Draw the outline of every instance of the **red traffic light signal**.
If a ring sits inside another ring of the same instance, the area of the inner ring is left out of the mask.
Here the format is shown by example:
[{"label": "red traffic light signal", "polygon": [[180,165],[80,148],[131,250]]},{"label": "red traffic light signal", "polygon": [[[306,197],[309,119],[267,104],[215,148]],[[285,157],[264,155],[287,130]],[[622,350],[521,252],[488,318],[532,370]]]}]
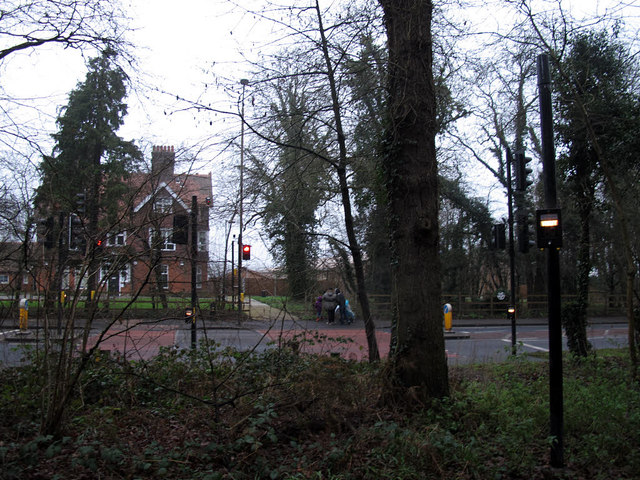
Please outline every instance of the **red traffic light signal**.
[{"label": "red traffic light signal", "polygon": [[251,252],[251,246],[249,245],[243,245],[242,250],[242,259],[245,260],[250,260]]}]

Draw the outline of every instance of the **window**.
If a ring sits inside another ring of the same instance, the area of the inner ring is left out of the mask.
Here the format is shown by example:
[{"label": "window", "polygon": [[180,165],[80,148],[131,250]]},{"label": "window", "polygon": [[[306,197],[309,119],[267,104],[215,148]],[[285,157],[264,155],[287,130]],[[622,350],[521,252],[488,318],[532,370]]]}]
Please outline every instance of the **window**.
[{"label": "window", "polygon": [[172,229],[164,228],[159,230],[159,234],[155,236],[155,230],[150,228],[150,244],[155,246],[159,246],[161,250],[168,251],[175,251],[176,247],[175,243],[172,242]]},{"label": "window", "polygon": [[107,240],[107,245],[110,246],[114,246],[118,247],[125,246],[126,244],[126,232],[119,232],[121,233],[110,234],[108,235]]},{"label": "window", "polygon": [[131,275],[131,266],[127,263],[120,271],[120,276],[121,286],[122,286],[127,283],[128,283]]},{"label": "window", "polygon": [[9,282],[9,275],[7,274],[0,274],[0,284],[8,284]]},{"label": "window", "polygon": [[208,251],[209,237],[209,232],[207,231],[198,231],[198,251]]},{"label": "window", "polygon": [[198,265],[196,267],[196,288],[200,289],[201,287],[202,289],[202,266]]},{"label": "window", "polygon": [[156,267],[159,271],[159,281],[161,288],[168,289],[169,285],[169,266],[164,264],[161,264]]},{"label": "window", "polygon": [[160,213],[166,213],[171,212],[173,203],[172,198],[168,197],[160,197],[155,199],[154,204],[154,211]]}]

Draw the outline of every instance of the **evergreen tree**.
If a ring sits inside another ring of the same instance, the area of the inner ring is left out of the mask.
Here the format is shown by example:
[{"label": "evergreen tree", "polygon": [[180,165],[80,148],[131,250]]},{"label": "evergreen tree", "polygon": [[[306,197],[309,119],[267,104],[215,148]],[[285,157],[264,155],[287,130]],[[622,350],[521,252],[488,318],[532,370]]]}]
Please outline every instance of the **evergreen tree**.
[{"label": "evergreen tree", "polygon": [[616,179],[619,184],[636,170],[634,154],[639,142],[628,134],[637,130],[640,118],[640,104],[637,96],[632,90],[631,59],[625,47],[611,38],[606,31],[579,33],[571,41],[568,55],[561,61],[556,78],[556,103],[559,116],[557,130],[559,138],[564,147],[559,157],[559,165],[569,211],[575,214],[578,220],[578,236],[575,256],[577,265],[576,285],[577,299],[575,304],[568,308],[564,318],[571,351],[578,355],[585,356],[590,348],[586,333],[590,278],[593,264],[592,259],[591,230],[594,224],[593,214],[603,207],[602,200],[607,200],[599,192],[606,192],[603,166],[607,164],[616,165],[617,173],[626,172]]},{"label": "evergreen tree", "polygon": [[265,227],[274,244],[276,255],[284,265],[288,280],[291,297],[302,299],[314,288],[312,274],[316,257],[314,245],[317,243],[313,234],[317,221],[315,212],[324,194],[322,186],[325,164],[305,151],[317,147],[320,141],[312,131],[305,115],[308,107],[303,81],[296,77],[291,77],[286,86],[278,91],[278,105],[271,105],[277,122],[278,140],[280,145],[274,174],[262,173],[261,178],[267,177],[271,180],[265,183],[261,193],[266,202],[264,219]]},{"label": "evergreen tree", "polygon": [[57,119],[58,132],[52,135],[56,143],[53,154],[44,158],[41,164],[42,185],[38,190],[37,203],[53,209],[68,212],[73,211],[77,193],[86,193],[87,216],[98,218],[102,212],[114,213],[118,209],[117,199],[121,197],[125,187],[124,182],[127,175],[143,157],[133,142],[121,139],[116,132],[122,126],[128,108],[125,102],[127,75],[117,64],[115,51],[106,50],[101,56],[90,60],[85,81],[80,83],[70,94],[68,103]]},{"label": "evergreen tree", "polygon": [[[101,221],[106,225],[113,224],[113,218],[122,206],[119,201],[125,192],[127,175],[143,157],[133,142],[121,139],[116,132],[122,126],[127,110],[125,99],[127,91],[127,76],[122,68],[116,63],[117,56],[113,50],[105,50],[102,55],[89,61],[87,77],[70,93],[68,103],[57,119],[58,132],[52,135],[56,143],[52,155],[44,158],[40,166],[42,183],[37,192],[36,203],[42,216],[64,214],[76,211],[82,220],[82,230],[87,238],[87,256],[91,264],[88,281],[88,295],[97,288],[97,263],[95,257],[95,243],[101,236]],[[85,194],[84,213],[76,210],[77,194]]]}]

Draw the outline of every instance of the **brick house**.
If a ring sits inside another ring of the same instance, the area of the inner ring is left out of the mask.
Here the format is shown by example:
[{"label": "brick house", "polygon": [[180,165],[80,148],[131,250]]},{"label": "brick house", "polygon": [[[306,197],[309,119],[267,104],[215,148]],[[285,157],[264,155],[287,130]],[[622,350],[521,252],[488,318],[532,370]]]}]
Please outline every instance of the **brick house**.
[{"label": "brick house", "polygon": [[173,147],[155,146],[152,152],[152,165],[151,174],[136,173],[130,180],[131,193],[126,210],[126,229],[113,230],[106,235],[105,250],[122,259],[122,253],[129,261],[125,263],[119,261],[120,268],[111,269],[107,258],[101,271],[101,279],[111,295],[132,295],[141,289],[141,294],[160,293],[183,294],[191,291],[191,263],[192,211],[193,201],[197,206],[197,229],[196,286],[203,294],[207,293],[209,228],[209,211],[212,195],[211,175],[184,173],[175,173],[175,153]]},{"label": "brick house", "polygon": [[[102,215],[98,223],[98,231],[91,235],[86,230],[88,219],[77,220],[81,225],[78,229],[89,247],[73,241],[73,233],[69,233],[69,242],[63,238],[65,258],[60,288],[67,292],[84,292],[88,289],[90,272],[94,272],[96,289],[101,296],[122,296],[160,294],[188,295],[191,291],[192,211],[193,201],[197,205],[196,240],[197,245],[196,268],[196,286],[200,295],[209,295],[208,275],[209,213],[212,195],[212,182],[210,174],[175,173],[175,148],[166,146],[153,146],[150,172],[133,173],[126,182],[126,192],[120,199],[116,214]],[[58,265],[60,256],[58,247],[46,249],[44,265]],[[54,289],[53,274],[42,271],[42,284]],[[72,231],[72,213],[63,228],[55,227],[64,234]]]}]

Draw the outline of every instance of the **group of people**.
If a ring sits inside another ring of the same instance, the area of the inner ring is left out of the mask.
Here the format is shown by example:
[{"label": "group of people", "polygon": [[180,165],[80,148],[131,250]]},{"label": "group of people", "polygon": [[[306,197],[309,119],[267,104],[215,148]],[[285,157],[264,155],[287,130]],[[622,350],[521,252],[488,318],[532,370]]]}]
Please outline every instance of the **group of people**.
[{"label": "group of people", "polygon": [[327,316],[327,324],[334,324],[336,320],[336,313],[339,317],[340,324],[350,324],[354,321],[355,316],[349,305],[349,302],[339,288],[328,289],[317,298],[314,305],[317,313],[316,322],[322,321],[323,312],[326,312]]}]

